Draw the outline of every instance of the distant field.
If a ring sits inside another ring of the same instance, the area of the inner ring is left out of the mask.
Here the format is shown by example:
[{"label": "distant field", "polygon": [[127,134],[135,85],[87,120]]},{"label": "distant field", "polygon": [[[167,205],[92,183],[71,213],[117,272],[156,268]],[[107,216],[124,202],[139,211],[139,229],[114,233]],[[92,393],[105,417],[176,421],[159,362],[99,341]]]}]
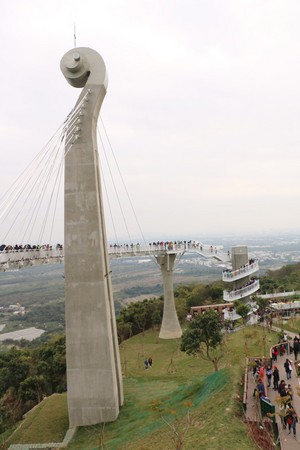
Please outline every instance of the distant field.
[{"label": "distant field", "polygon": [[14,340],[18,340],[25,339],[29,341],[31,341],[41,336],[44,332],[44,330],[39,329],[32,327],[24,329],[22,329],[17,331],[6,333],[1,333],[0,336],[0,341],[4,341],[8,339]]},{"label": "distant field", "polygon": [[0,306],[18,303],[26,307],[32,305],[42,304],[52,300],[64,297],[63,265],[57,264],[50,264],[48,265],[38,266],[21,270],[16,272],[0,272]]},{"label": "distant field", "polygon": [[[10,313],[0,314],[0,323],[6,324],[6,332],[16,331],[22,328],[35,327],[44,329],[49,332],[60,332],[64,330],[64,264],[48,264],[24,269],[13,272],[0,272],[0,306],[6,306],[19,303],[27,309],[24,318],[16,318]],[[163,289],[161,275],[158,266],[151,261],[141,264],[134,258],[130,261],[111,260],[113,287],[116,315],[123,306],[130,302],[163,295]],[[174,285],[195,282],[207,282],[215,278],[215,271],[210,272],[207,267],[200,266],[200,268],[192,266],[187,273],[174,272]],[[195,269],[199,275],[195,276]]]}]

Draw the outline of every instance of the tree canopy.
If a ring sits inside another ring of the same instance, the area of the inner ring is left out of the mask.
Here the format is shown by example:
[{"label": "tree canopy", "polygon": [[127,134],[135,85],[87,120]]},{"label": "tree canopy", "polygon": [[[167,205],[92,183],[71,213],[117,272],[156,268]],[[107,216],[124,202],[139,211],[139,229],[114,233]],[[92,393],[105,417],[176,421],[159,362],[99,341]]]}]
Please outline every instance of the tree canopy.
[{"label": "tree canopy", "polygon": [[42,400],[42,398],[56,392],[62,392],[66,390],[66,361],[65,336],[59,336],[54,338],[46,344],[44,344],[34,349],[20,349],[13,347],[7,351],[0,352],[0,376],[1,380],[0,393],[0,433],[17,421],[21,419],[24,413],[25,413]]},{"label": "tree canopy", "polygon": [[222,322],[220,317],[216,312],[211,310],[206,312],[200,316],[195,316],[188,326],[188,327],[184,332],[181,339],[181,350],[187,353],[188,355],[199,356],[203,359],[209,360],[213,363],[215,371],[217,371],[219,362],[224,355],[224,349],[222,327]]},{"label": "tree canopy", "polygon": [[300,290],[300,262],[299,263],[286,265],[277,270],[268,270],[264,276],[260,278],[260,289],[261,293],[271,293],[289,291],[293,290],[298,291]]},{"label": "tree canopy", "polygon": [[241,316],[244,324],[246,324],[247,317],[250,311],[250,307],[246,304],[240,301],[241,300],[236,300],[234,303],[236,313]]}]

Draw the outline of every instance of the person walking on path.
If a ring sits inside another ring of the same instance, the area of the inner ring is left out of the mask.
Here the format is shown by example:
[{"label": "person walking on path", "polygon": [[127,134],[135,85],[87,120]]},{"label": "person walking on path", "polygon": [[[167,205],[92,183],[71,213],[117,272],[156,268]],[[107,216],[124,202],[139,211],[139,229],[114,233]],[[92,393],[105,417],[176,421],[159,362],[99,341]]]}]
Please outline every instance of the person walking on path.
[{"label": "person walking on path", "polygon": [[293,349],[295,360],[297,360],[298,352],[299,354],[300,345],[299,341],[297,337],[294,338]]},{"label": "person walking on path", "polygon": [[273,372],[271,367],[269,366],[268,366],[266,371],[267,381],[268,385],[267,383],[267,387],[270,387],[271,385],[272,374]]},{"label": "person walking on path", "polygon": [[287,358],[284,364],[285,372],[286,370],[287,379],[291,379],[292,374],[292,370],[291,361]]},{"label": "person walking on path", "polygon": [[278,349],[277,346],[273,348],[272,351],[272,356],[273,360],[277,362],[278,353]]},{"label": "person walking on path", "polygon": [[283,429],[286,429],[287,425],[287,415],[289,408],[289,406],[282,403],[280,406],[279,411],[279,415],[281,419],[281,422]]},{"label": "person walking on path", "polygon": [[265,390],[265,386],[262,380],[260,378],[257,385],[257,389],[259,398],[266,395]]},{"label": "person walking on path", "polygon": [[288,400],[287,397],[288,393],[287,395],[287,386],[285,383],[280,391],[280,397],[284,398],[284,399]]},{"label": "person walking on path", "polygon": [[297,415],[294,409],[292,408],[289,409],[287,416],[287,421],[289,432],[290,435],[291,431],[292,429],[294,438],[296,438],[296,425],[298,421]]},{"label": "person walking on path", "polygon": [[282,391],[285,387],[285,380],[281,380],[278,387],[278,392],[281,397],[281,393]]},{"label": "person walking on path", "polygon": [[273,388],[274,390],[278,390],[278,383],[280,379],[280,376],[279,371],[277,367],[278,366],[274,366],[273,373]]},{"label": "person walking on path", "polygon": [[291,384],[288,384],[288,386],[286,390],[287,394],[290,398],[290,402],[294,401],[293,400],[293,387],[292,389]]}]

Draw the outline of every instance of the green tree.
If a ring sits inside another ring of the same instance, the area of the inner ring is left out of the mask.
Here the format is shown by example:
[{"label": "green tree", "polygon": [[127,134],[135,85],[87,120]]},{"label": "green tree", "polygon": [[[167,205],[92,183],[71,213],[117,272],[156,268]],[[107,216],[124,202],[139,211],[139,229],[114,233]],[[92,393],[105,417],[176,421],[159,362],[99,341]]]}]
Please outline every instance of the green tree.
[{"label": "green tree", "polygon": [[34,358],[36,361],[36,375],[41,375],[44,379],[48,394],[52,394],[54,392],[63,392],[66,388],[66,351],[65,336],[56,336],[50,340],[47,344],[42,346],[34,352]]},{"label": "green tree", "polygon": [[117,319],[117,332],[120,343],[129,338],[132,334],[132,327],[130,323],[125,323],[119,316]]},{"label": "green tree", "polygon": [[222,322],[220,316],[213,310],[206,312],[200,316],[195,316],[188,326],[188,328],[183,332],[180,349],[188,354],[188,355],[199,356],[203,359],[212,362],[215,371],[218,371],[219,362],[225,353],[222,330]]},{"label": "green tree", "polygon": [[157,312],[162,316],[163,305],[163,301],[161,298],[157,298],[148,300],[148,299],[130,304],[121,310],[118,320],[120,320],[120,323],[125,323],[130,325],[132,331],[132,335],[135,335],[141,332],[144,333],[144,331],[154,326],[153,318],[157,324]]},{"label": "green tree", "polygon": [[186,299],[187,307],[212,304],[221,303],[222,301],[224,285],[222,282],[217,281],[207,285],[199,284],[190,286],[189,289],[185,289],[181,288],[182,297]]},{"label": "green tree", "polygon": [[243,323],[245,325],[246,325],[247,317],[250,311],[250,307],[248,305],[241,302],[237,300],[237,301],[234,302],[234,305],[236,313],[242,317]]},{"label": "green tree", "polygon": [[260,278],[260,289],[262,293],[272,293],[279,292],[284,290],[287,291],[300,290],[300,262],[295,264],[291,264],[284,266],[277,270],[268,270],[264,276]]},{"label": "green tree", "polygon": [[178,319],[180,323],[183,323],[186,319],[186,317],[190,310],[190,307],[188,307],[187,303],[185,298],[177,297],[179,298],[175,298],[175,306]]},{"label": "green tree", "polygon": [[150,309],[148,304],[144,302],[143,302],[142,306],[136,311],[135,317],[135,321],[138,328],[142,333],[144,337],[144,333],[147,328],[148,328],[147,325],[149,322],[149,311]]},{"label": "green tree", "polygon": [[20,350],[14,347],[7,352],[0,353],[0,377],[1,381],[0,390],[0,395],[3,395],[9,388],[13,388],[14,392],[18,392],[19,386],[22,381],[24,381],[29,374],[30,368],[30,358],[27,350]]},{"label": "green tree", "polygon": [[158,328],[162,321],[162,316],[160,311],[155,311],[152,313],[151,320],[153,329]]},{"label": "green tree", "polygon": [[269,304],[269,303],[268,299],[257,296],[255,300],[258,306],[260,311],[264,312]]},{"label": "green tree", "polygon": [[36,376],[30,376],[25,379],[20,385],[19,392],[20,399],[25,403],[26,402],[31,401],[35,404],[40,402],[43,398],[43,394],[45,391],[45,381],[43,377],[34,375]]}]

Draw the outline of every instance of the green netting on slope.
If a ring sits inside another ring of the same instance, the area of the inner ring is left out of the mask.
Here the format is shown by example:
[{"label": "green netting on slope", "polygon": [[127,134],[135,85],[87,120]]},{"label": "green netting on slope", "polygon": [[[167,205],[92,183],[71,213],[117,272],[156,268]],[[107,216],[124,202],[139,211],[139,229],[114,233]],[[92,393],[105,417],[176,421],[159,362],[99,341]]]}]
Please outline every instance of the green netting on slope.
[{"label": "green netting on slope", "polygon": [[[162,417],[170,423],[181,418],[207,400],[212,394],[216,393],[225,387],[228,382],[228,373],[226,369],[223,369],[210,375],[203,380],[193,379],[186,383],[178,385],[171,381],[155,379],[154,381],[150,380],[132,379],[128,382],[127,389],[129,392],[125,399],[125,406],[121,411],[118,420],[118,426],[115,432],[112,429],[109,433],[109,424],[106,429],[110,437],[105,442],[108,448],[119,448],[129,435],[132,440],[136,440],[144,437],[165,426]],[[130,385],[134,387],[131,392]]]}]

